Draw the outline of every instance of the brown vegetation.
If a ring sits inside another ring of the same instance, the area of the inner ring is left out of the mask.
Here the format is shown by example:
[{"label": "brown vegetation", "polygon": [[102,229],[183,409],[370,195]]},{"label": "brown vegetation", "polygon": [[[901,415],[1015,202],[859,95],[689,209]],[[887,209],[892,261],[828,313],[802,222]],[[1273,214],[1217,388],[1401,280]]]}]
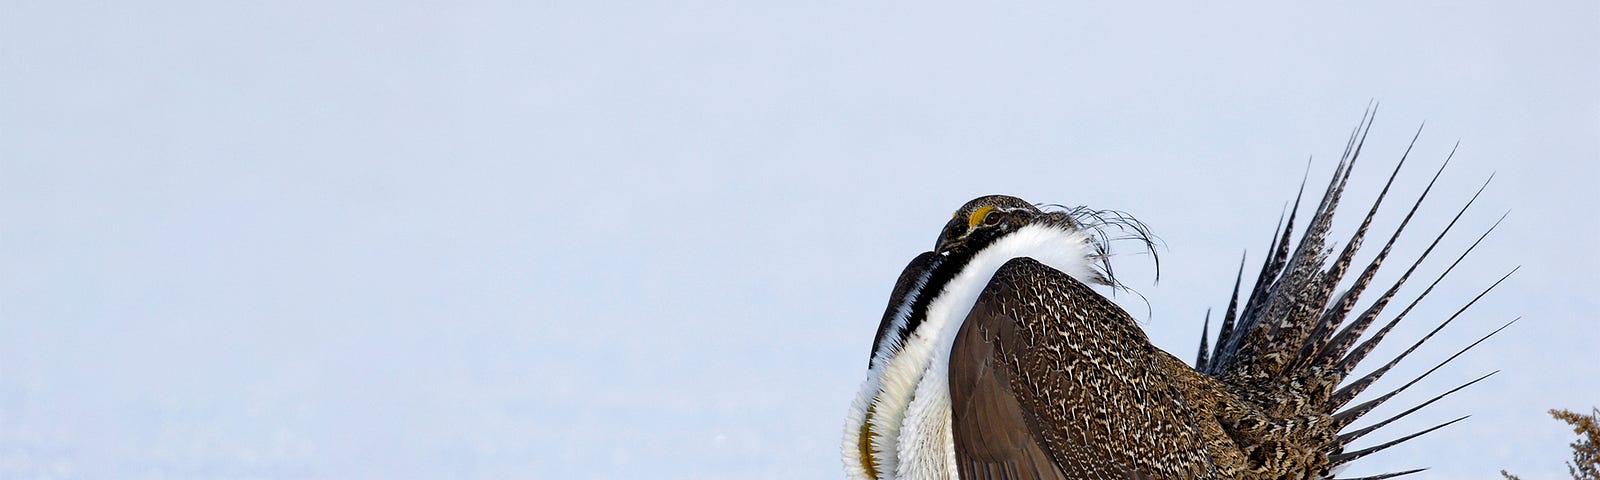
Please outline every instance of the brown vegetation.
[{"label": "brown vegetation", "polygon": [[[1580,436],[1579,440],[1570,444],[1573,451],[1571,461],[1567,462],[1568,469],[1574,480],[1600,480],[1600,409],[1593,409],[1589,415],[1582,415],[1565,409],[1557,410],[1553,409],[1549,411],[1552,416],[1567,423],[1573,427],[1573,431]],[[1507,480],[1520,480],[1520,478],[1501,469],[1501,474]]]}]

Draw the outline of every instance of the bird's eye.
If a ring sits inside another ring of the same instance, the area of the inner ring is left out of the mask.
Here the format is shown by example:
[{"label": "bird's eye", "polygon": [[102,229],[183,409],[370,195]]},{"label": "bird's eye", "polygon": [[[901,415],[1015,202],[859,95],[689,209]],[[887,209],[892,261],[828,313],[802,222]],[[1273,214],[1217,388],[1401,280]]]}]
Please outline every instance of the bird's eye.
[{"label": "bird's eye", "polygon": [[1003,211],[996,210],[988,213],[982,220],[981,224],[985,226],[994,226],[999,224],[1004,219],[1005,215]]}]

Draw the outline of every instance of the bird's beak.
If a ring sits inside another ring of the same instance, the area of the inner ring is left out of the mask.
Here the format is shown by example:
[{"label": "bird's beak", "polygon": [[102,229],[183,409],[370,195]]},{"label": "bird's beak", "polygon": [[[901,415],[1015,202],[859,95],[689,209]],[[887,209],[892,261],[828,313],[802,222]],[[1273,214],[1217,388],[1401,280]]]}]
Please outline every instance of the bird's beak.
[{"label": "bird's beak", "polygon": [[965,236],[968,226],[964,219],[952,218],[943,229],[936,242],[935,253],[943,253],[948,251],[958,245]]}]

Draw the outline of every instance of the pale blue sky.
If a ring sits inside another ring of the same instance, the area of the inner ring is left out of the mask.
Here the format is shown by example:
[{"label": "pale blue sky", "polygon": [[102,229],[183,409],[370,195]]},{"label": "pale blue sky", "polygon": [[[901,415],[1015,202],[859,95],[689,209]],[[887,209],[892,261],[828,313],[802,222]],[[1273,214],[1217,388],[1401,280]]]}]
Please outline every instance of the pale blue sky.
[{"label": "pale blue sky", "polygon": [[1349,198],[1366,203],[1419,122],[1428,125],[1380,225],[1387,228],[1458,138],[1462,149],[1395,255],[1410,259],[1486,176],[1496,180],[1420,274],[1430,277],[1504,210],[1512,216],[1396,333],[1392,354],[1510,267],[1524,268],[1395,374],[1402,377],[1519,314],[1524,320],[1396,401],[1414,401],[1495,368],[1504,372],[1389,428],[1393,436],[1468,412],[1473,419],[1358,463],[1349,474],[1433,465],[1422,478],[1493,478],[1502,467],[1536,478],[1563,478],[1569,432],[1542,411],[1600,405],[1600,299],[1600,3],[1578,2],[1357,2],[1326,6],[1172,4],[1144,9],[1042,2],[1004,5],[834,2],[365,2],[2,2],[0,17],[0,478],[837,478],[841,419],[860,379],[873,330],[898,269],[931,244],[952,209],[980,193],[1132,211],[1164,239],[1161,283],[1152,285],[1144,256],[1117,261],[1151,305],[1120,297],[1160,346],[1190,357],[1205,308],[1223,306],[1241,251],[1257,257],[1306,165],[1322,180],[1369,98],[1384,102]]}]

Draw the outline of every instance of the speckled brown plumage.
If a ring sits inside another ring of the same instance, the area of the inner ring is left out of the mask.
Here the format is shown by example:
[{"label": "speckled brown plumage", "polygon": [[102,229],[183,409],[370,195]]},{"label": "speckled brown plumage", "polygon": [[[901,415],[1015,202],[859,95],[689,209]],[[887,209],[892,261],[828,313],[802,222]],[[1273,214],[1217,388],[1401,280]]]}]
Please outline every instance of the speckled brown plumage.
[{"label": "speckled brown plumage", "polygon": [[[1212,383],[1151,345],[1128,314],[1078,281],[1029,258],[1011,260],[997,272],[956,337],[950,373],[957,459],[963,478],[1023,479],[1028,478],[1120,479],[1125,478],[1223,478],[1207,448],[1204,429],[1204,412],[1188,404],[1197,394],[1178,390]],[[1054,467],[1036,475],[1026,473],[1042,464]],[[1029,438],[1018,438],[1017,432],[1030,432]]]}]

